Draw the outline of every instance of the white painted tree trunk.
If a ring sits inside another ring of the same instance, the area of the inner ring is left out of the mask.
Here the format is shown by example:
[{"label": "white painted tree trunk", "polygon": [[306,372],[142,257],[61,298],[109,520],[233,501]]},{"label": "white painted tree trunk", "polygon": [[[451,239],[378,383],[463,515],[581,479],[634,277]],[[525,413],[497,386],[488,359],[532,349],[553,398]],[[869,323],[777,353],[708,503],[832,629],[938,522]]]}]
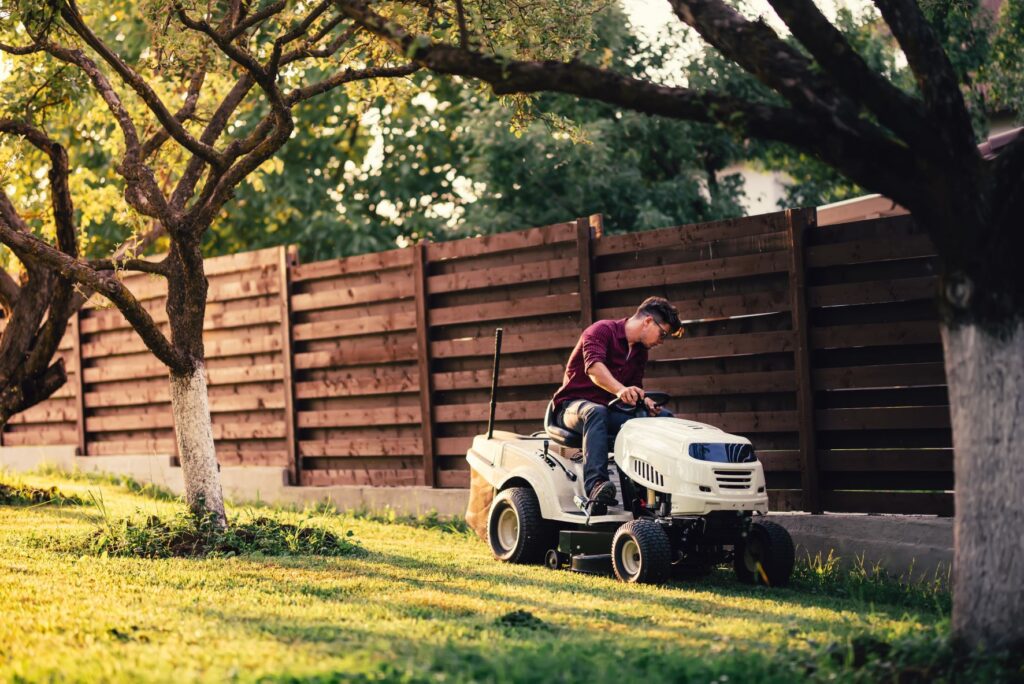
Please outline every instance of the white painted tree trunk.
[{"label": "white painted tree trunk", "polygon": [[220,526],[227,526],[221,485],[212,432],[211,414],[209,409],[207,385],[203,365],[199,364],[191,374],[184,376],[177,376],[172,373],[170,377],[171,401],[177,442],[184,480],[186,503],[196,513],[213,512]]},{"label": "white painted tree trunk", "polygon": [[954,572],[953,626],[954,636],[973,646],[983,643],[991,647],[1024,647],[1024,324],[1018,324],[1006,339],[999,339],[975,326],[964,326],[953,330],[942,328],[953,432],[955,476]]}]

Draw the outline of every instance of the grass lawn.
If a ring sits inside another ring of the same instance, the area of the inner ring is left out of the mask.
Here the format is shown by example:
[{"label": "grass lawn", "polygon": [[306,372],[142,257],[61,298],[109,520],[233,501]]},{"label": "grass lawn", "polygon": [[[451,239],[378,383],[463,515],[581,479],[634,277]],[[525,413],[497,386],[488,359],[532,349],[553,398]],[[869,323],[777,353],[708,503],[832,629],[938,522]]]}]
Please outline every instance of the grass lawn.
[{"label": "grass lawn", "polygon": [[[795,680],[856,681],[1012,677],[1013,670],[988,670],[987,658],[954,667],[946,644],[948,599],[883,587],[861,587],[848,581],[818,582],[806,571],[793,588],[777,590],[739,586],[725,570],[703,581],[657,587],[627,586],[611,579],[497,563],[484,544],[469,533],[325,513],[316,522],[342,535],[351,529],[364,550],[348,557],[247,557],[153,560],[85,555],[58,550],[60,542],[95,531],[101,516],[164,515],[180,509],[180,503],[141,496],[119,486],[49,475],[17,478],[31,486],[58,486],[63,493],[100,497],[104,506],[0,507],[0,681],[376,681],[791,682]],[[304,514],[259,510],[296,523]],[[229,514],[247,516],[245,508]]]}]

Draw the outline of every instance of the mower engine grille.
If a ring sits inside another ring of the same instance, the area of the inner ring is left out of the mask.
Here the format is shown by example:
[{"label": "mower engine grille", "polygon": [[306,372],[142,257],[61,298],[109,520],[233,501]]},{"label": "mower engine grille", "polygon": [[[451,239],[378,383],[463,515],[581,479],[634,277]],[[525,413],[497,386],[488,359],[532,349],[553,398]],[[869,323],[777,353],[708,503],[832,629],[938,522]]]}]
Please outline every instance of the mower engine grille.
[{"label": "mower engine grille", "polygon": [[664,486],[664,479],[662,474],[647,462],[635,459],[633,461],[633,471],[639,476],[659,487]]},{"label": "mower engine grille", "polygon": [[752,470],[714,470],[719,489],[745,490],[751,487],[753,472]]}]

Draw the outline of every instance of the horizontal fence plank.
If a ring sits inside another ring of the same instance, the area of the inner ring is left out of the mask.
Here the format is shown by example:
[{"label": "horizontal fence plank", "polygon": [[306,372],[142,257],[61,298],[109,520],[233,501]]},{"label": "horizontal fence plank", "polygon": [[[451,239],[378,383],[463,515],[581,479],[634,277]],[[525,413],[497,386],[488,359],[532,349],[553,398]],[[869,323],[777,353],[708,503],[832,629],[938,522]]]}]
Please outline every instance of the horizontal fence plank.
[{"label": "horizontal fence plank", "polygon": [[304,281],[310,280],[341,277],[347,275],[377,272],[408,267],[413,264],[413,249],[400,249],[382,252],[355,256],[307,264],[301,264],[290,269],[293,284],[298,284]]},{"label": "horizontal fence plank", "polygon": [[[531,386],[549,384],[561,384],[565,369],[562,364],[533,367],[505,368],[500,370],[498,383],[500,387],[510,387]],[[480,370],[433,374],[433,386],[436,391],[481,388],[490,388],[492,373],[490,369]]]},{"label": "horizontal fence plank", "polygon": [[692,224],[655,230],[604,237],[594,242],[594,252],[596,256],[696,245],[713,241],[783,231],[786,227],[784,211],[760,216],[724,220],[702,224]]},{"label": "horizontal fence plank", "polygon": [[204,260],[204,272],[208,277],[241,272],[264,266],[278,266],[281,247],[271,247],[266,249],[250,251],[210,258]]},{"label": "horizontal fence plank", "polygon": [[[277,294],[280,290],[279,279],[275,273],[266,273],[256,277],[248,277],[236,282],[223,282],[211,281],[208,289],[207,302],[225,302]],[[125,279],[125,284],[139,302],[165,299],[167,295],[167,282],[162,278],[145,276],[141,278]]]},{"label": "horizontal fence plank", "polygon": [[578,262],[574,260],[548,260],[545,261],[456,273],[431,276],[427,278],[427,292],[432,295],[451,292],[516,285],[538,281],[548,281],[578,276]]},{"label": "horizontal fence plank", "polygon": [[471,322],[511,320],[536,316],[570,313],[579,313],[579,294],[568,294],[566,295],[553,295],[519,300],[515,299],[484,303],[431,309],[429,318],[431,327],[436,327]]},{"label": "horizontal fence plank", "polygon": [[574,221],[520,231],[490,235],[447,242],[427,243],[427,261],[438,261],[511,251],[516,251],[564,242],[574,241],[576,237],[576,225]]},{"label": "horizontal fence plank", "polygon": [[681,360],[762,354],[792,352],[795,344],[794,333],[790,331],[774,331],[770,332],[690,337],[684,337],[678,340],[673,339],[658,347],[650,354],[650,358],[658,361]]},{"label": "horizontal fence plank", "polygon": [[[204,318],[204,331],[221,329],[245,327],[262,323],[273,323],[281,321],[281,311],[278,305],[266,305],[260,304],[244,310],[227,309],[224,304],[216,302],[208,302]],[[116,331],[132,331],[131,326],[117,309],[87,309],[82,312],[81,330],[83,334],[95,334]],[[167,328],[168,316],[163,306],[144,306],[157,324]]]},{"label": "horizontal fence plank", "polygon": [[48,426],[45,431],[34,429],[22,431],[11,429],[4,432],[3,441],[5,446],[35,446],[58,445],[76,445],[78,441],[78,433],[74,423],[69,424],[64,423]]},{"label": "horizontal fence plank", "polygon": [[747,433],[770,432],[792,432],[797,430],[798,423],[796,411],[774,411],[738,412],[704,413],[677,413],[675,417],[707,424],[719,428],[727,432]]},{"label": "horizontal fence plank", "polygon": [[907,278],[882,282],[862,282],[834,285],[808,287],[808,306],[813,307],[841,306],[875,304],[934,298],[936,294],[937,280],[934,276],[921,278]]},{"label": "horizontal fence plank", "polygon": [[303,485],[315,486],[357,485],[386,487],[391,486],[423,486],[425,479],[421,470],[375,469],[365,469],[361,470],[303,470],[302,475]]},{"label": "horizontal fence plank", "polygon": [[326,378],[296,382],[295,387],[295,395],[297,399],[332,398],[418,392],[419,386],[416,371],[392,370],[385,368],[377,368],[365,372],[329,372]]},{"label": "horizontal fence plank", "polygon": [[805,258],[807,269],[824,268],[834,266],[914,258],[929,257],[935,255],[935,248],[928,235],[912,235],[899,240],[885,238],[859,240],[825,245],[807,246]]},{"label": "horizontal fence plank", "polygon": [[765,472],[780,472],[799,471],[800,467],[800,451],[795,450],[758,450],[756,453],[758,459],[763,465]]},{"label": "horizontal fence plank", "polygon": [[[281,349],[281,340],[279,332],[272,335],[262,335],[210,342],[204,343],[205,355],[207,359],[256,354],[278,351]],[[87,360],[99,357],[110,357],[134,354],[148,354],[149,350],[139,337],[129,341],[112,343],[102,342],[83,344],[83,355]]]},{"label": "horizontal fence plank", "polygon": [[796,391],[796,377],[794,371],[767,371],[752,373],[721,373],[692,376],[646,377],[644,381],[645,389],[663,391],[677,397],[702,396],[725,394],[753,394]]},{"label": "horizontal fence plank", "polygon": [[93,456],[122,455],[136,455],[157,454],[169,456],[177,452],[174,437],[164,439],[155,439],[135,440],[127,439],[108,442],[96,441],[89,441],[87,447],[88,455]]},{"label": "horizontal fence plank", "polygon": [[[165,387],[138,392],[86,392],[85,401],[87,409],[142,406],[164,404],[170,406],[170,394],[169,387]],[[247,393],[243,395],[225,396],[210,396],[208,401],[212,413],[219,413],[277,409],[285,408],[283,387],[279,393]]]},{"label": "horizontal fence plank", "polygon": [[[788,311],[790,306],[788,295],[784,289],[768,292],[757,292],[739,295],[730,295],[672,302],[678,311],[680,319],[684,322],[709,319],[718,319]],[[635,312],[636,306],[630,307],[614,307],[604,308],[597,311],[597,318],[621,319],[630,316]]]},{"label": "horizontal fence plank", "polygon": [[[410,343],[394,344],[371,347],[358,347],[354,345],[347,345],[332,351],[302,352],[294,355],[294,369],[301,370],[381,363],[391,363],[416,360],[416,353],[415,342]],[[376,344],[381,344],[380,340],[376,340]]]},{"label": "horizontal fence plank", "polygon": [[[577,327],[573,327],[535,333],[516,334],[510,329],[505,330],[502,342],[502,355],[564,349],[573,347],[582,332]],[[493,338],[465,339],[437,341],[431,343],[431,358],[437,359],[467,357],[493,356],[494,343]]]},{"label": "horizontal fence plank", "polygon": [[941,341],[938,322],[934,320],[856,325],[839,325],[824,327],[812,327],[810,332],[811,344],[814,349],[932,344],[939,344]]},{"label": "horizontal fence plank", "polygon": [[419,405],[406,407],[384,407],[368,409],[306,411],[300,409],[298,413],[298,427],[303,428],[350,427],[396,425],[412,425],[419,424],[421,417]]},{"label": "horizontal fence plank", "polygon": [[[434,415],[437,423],[448,423],[469,422],[486,420],[489,415],[489,404],[483,403],[472,404],[434,405]],[[529,420],[542,418],[546,409],[548,401],[515,401],[501,402],[496,405],[495,420]]]},{"label": "horizontal fence plank", "polygon": [[356,318],[297,324],[293,325],[292,330],[293,341],[298,342],[322,339],[342,338],[366,335],[375,335],[379,333],[414,330],[416,326],[416,320],[415,311],[397,312],[388,315],[360,317]]},{"label": "horizontal fence plank", "polygon": [[373,303],[390,300],[407,299],[414,297],[414,287],[410,275],[403,274],[400,278],[392,279],[385,283],[380,284],[338,289],[314,294],[296,294],[291,297],[291,304],[293,312],[302,312],[328,309],[341,308],[358,304]]},{"label": "horizontal fence plank", "polygon": [[306,457],[356,457],[378,455],[393,456],[422,455],[422,442],[419,437],[409,438],[395,438],[383,437],[375,440],[357,439],[311,440],[299,440],[299,452]]},{"label": "horizontal fence plank", "polygon": [[595,275],[595,287],[598,292],[604,292],[699,282],[707,280],[720,280],[786,271],[788,267],[788,254],[784,250],[757,254],[690,262],[676,263],[668,265],[599,273]]},{"label": "horizontal fence plank", "polygon": [[946,384],[945,368],[943,363],[914,363],[902,364],[825,368],[817,368],[812,371],[812,384],[815,390],[855,389],[924,386],[940,386]]},{"label": "horizontal fence plank", "polygon": [[439,470],[437,474],[437,483],[440,488],[468,488],[470,485],[470,472],[465,470]]},{"label": "horizontal fence plank", "polygon": [[435,439],[435,445],[437,454],[447,456],[465,456],[471,446],[474,438],[468,435],[463,437],[439,437]]},{"label": "horizontal fence plank", "polygon": [[7,421],[11,425],[72,422],[77,421],[77,410],[73,405],[65,406],[53,406],[50,401],[35,406],[13,416]]},{"label": "horizontal fence plank", "polygon": [[842,472],[855,471],[890,472],[897,471],[953,472],[953,449],[866,449],[859,450],[818,451],[818,463],[822,471]]},{"label": "horizontal fence plank", "polygon": [[818,430],[831,431],[857,430],[942,429],[950,427],[949,406],[858,408],[828,409],[815,411],[815,423]]}]

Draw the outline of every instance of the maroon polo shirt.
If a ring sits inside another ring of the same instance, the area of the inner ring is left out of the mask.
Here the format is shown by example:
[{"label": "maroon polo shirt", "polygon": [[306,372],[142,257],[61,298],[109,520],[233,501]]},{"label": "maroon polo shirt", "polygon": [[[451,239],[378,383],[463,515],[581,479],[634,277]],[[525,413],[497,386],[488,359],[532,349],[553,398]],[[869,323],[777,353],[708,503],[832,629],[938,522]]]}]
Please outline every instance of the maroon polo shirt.
[{"label": "maroon polo shirt", "polygon": [[626,386],[642,387],[643,377],[649,350],[640,343],[635,344],[631,351],[627,341],[625,327],[626,319],[597,321],[583,331],[570,356],[561,386],[554,396],[555,408],[570,400],[583,399],[606,406],[616,396],[594,384],[587,375],[587,371],[594,363],[602,362],[615,378]]}]

